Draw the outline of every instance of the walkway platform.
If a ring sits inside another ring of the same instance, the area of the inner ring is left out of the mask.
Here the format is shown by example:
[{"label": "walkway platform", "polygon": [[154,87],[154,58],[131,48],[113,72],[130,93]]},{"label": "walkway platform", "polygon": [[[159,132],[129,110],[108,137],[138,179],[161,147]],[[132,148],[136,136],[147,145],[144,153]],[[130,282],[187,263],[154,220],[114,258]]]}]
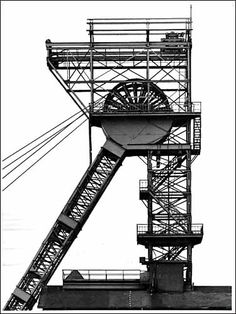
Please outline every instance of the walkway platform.
[{"label": "walkway platform", "polygon": [[154,246],[185,246],[189,244],[193,245],[193,246],[201,243],[203,236],[203,224],[192,224],[190,232],[177,228],[170,227],[169,231],[167,228],[160,225],[153,225],[152,228],[154,228],[150,231],[147,224],[138,224],[137,227],[137,240],[138,244],[145,245],[146,248],[150,243]]}]

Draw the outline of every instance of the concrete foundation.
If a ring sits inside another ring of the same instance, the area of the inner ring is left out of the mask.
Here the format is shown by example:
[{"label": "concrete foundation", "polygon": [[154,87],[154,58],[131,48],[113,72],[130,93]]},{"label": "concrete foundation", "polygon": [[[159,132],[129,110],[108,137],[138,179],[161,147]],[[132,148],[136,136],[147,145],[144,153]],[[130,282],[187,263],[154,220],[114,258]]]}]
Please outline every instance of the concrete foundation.
[{"label": "concrete foundation", "polygon": [[196,286],[193,291],[183,292],[159,292],[151,294],[145,290],[104,290],[92,289],[88,290],[70,289],[66,289],[61,286],[47,286],[42,290],[39,301],[38,307],[44,310],[129,310],[133,309],[140,310],[153,310],[157,309],[162,310],[174,309],[179,310],[231,310],[231,287],[227,286]]}]

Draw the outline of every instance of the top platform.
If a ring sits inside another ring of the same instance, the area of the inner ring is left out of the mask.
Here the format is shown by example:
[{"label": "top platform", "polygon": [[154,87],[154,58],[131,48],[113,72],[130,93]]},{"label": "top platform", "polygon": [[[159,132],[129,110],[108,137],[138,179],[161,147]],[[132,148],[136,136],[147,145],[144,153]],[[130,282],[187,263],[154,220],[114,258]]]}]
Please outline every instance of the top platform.
[{"label": "top platform", "polygon": [[[191,95],[191,44],[192,21],[191,17],[185,18],[121,18],[87,19],[87,30],[90,40],[86,42],[57,42],[45,41],[48,54],[47,61],[50,70],[80,108],[84,111],[91,122],[92,126],[101,126],[101,119],[105,118],[109,119],[115,117],[123,119],[123,115],[136,118],[143,116],[144,119],[151,117],[167,117],[175,121],[177,127],[186,121],[200,116],[201,110],[201,103],[192,102]],[[90,92],[90,102],[88,106],[84,105],[88,100],[86,93]]]},{"label": "top platform", "polygon": [[[151,49],[160,49],[162,61],[177,59],[183,61],[187,59],[187,52],[191,45],[191,40],[192,22],[191,18],[142,18],[114,19],[87,19],[88,26],[89,42],[52,42],[49,40],[46,41],[46,46],[54,64],[82,59],[85,62],[90,61],[90,54],[83,54],[87,50],[93,50],[93,61],[127,61],[127,58],[131,58],[130,61],[146,61],[146,48]],[[155,61],[160,61],[160,56],[153,54],[149,59]],[[144,49],[134,55],[130,49]],[[99,50],[108,49],[101,54]],[[121,49],[122,51],[116,50]]]},{"label": "top platform", "polygon": [[92,40],[99,42],[101,39],[103,42],[106,36],[110,42],[110,36],[114,36],[119,35],[119,38],[122,38],[122,41],[130,42],[130,39],[136,36],[139,40],[148,42],[155,41],[165,42],[165,39],[161,38],[167,33],[170,32],[178,32],[181,36],[178,41],[184,42],[188,42],[189,40],[190,31],[192,30],[192,23],[191,18],[104,18],[102,19],[88,19],[87,23],[89,27],[88,31],[90,35]]}]

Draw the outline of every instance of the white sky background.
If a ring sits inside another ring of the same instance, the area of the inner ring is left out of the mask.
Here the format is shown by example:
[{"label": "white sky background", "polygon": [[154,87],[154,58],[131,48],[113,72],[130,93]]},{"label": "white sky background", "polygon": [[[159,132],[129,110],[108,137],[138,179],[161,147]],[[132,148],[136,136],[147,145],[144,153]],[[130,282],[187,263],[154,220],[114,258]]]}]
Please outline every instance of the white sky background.
[{"label": "white sky background", "polygon": [[[193,249],[193,281],[195,285],[234,285],[234,220],[234,71],[235,67],[234,62],[234,1],[194,2],[193,7],[192,93],[193,101],[202,101],[202,152],[192,166],[192,214],[194,223],[204,223],[204,241]],[[181,2],[142,1],[86,2],[57,1],[53,2],[12,2],[2,2],[2,159],[24,145],[75,112],[77,107],[49,71],[46,65],[46,54],[45,41],[48,37],[53,41],[88,41],[86,19],[100,17],[189,17],[189,1]],[[58,147],[2,194],[2,308],[17,284],[88,166],[88,138],[87,125],[83,125],[80,129]],[[139,256],[147,256],[145,248],[136,244],[136,223],[146,223],[146,209],[138,197],[138,180],[146,178],[146,167],[137,157],[127,158],[102,197],[83,229],[58,268],[49,284],[62,284],[60,270],[74,268],[116,268],[120,269],[133,268],[140,269]],[[105,140],[101,130],[94,127],[94,156]]]}]

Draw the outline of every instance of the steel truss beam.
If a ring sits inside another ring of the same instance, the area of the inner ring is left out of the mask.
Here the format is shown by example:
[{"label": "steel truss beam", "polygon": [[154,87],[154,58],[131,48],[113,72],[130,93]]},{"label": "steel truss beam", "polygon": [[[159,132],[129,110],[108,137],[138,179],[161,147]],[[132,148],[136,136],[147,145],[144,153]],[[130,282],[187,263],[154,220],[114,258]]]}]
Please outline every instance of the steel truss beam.
[{"label": "steel truss beam", "polygon": [[[91,112],[96,111],[96,108],[102,108],[107,92],[111,91],[114,86],[123,81],[135,78],[157,83],[161,89],[165,91],[170,103],[174,110],[186,112],[187,109],[180,105],[186,103],[187,96],[187,87],[190,83],[186,75],[187,67],[187,53],[190,47],[186,41],[180,45],[186,45],[185,50],[185,59],[179,58],[179,52],[175,53],[176,49],[176,45],[168,44],[163,42],[158,44],[150,42],[148,46],[139,44],[135,46],[130,47],[130,43],[123,42],[116,46],[110,47],[109,43],[104,44],[100,43],[92,43],[82,46],[78,43],[68,43],[67,47],[62,43],[56,43],[46,42],[48,53],[48,62],[50,70],[57,71],[65,86],[64,87],[68,93],[77,95],[76,102],[83,97],[83,93],[90,92],[92,101],[91,104]],[[170,47],[173,51],[170,58],[161,51],[162,47]],[[146,72],[147,64],[150,72],[148,78]],[[93,77],[89,74],[93,72]]]},{"label": "steel truss beam", "polygon": [[[159,158],[160,168],[152,168],[151,173],[152,182],[149,188],[149,192],[152,199],[151,228],[152,232],[158,232],[158,234],[167,233],[171,235],[179,235],[185,233],[187,234],[189,229],[189,223],[191,226],[191,215],[188,213],[186,208],[187,200],[186,160],[187,156],[175,156],[171,158]],[[170,244],[169,246],[157,246],[152,247],[151,261],[184,261],[186,269],[192,263],[188,260],[186,251],[188,247],[184,246],[174,246]],[[185,277],[187,272],[185,270]]]},{"label": "steel truss beam", "polygon": [[[201,242],[203,232],[203,228],[201,224],[192,224],[191,213],[191,162],[196,159],[191,157],[191,151],[181,152],[177,155],[163,157],[161,153],[152,151],[151,157],[147,157],[148,173],[148,178],[145,184],[145,180],[140,180],[140,196],[148,211],[148,225],[138,225],[137,233],[138,237],[138,243],[145,245],[148,250],[148,259],[145,264],[156,262],[165,261],[173,262],[180,261],[184,263],[184,278],[186,286],[191,286],[192,270],[192,247],[196,244]],[[176,138],[175,141],[188,142],[187,130],[188,122],[182,131],[178,128],[172,132],[176,135],[170,135],[166,142],[170,142],[170,139]],[[148,240],[152,245],[147,246]],[[182,237],[186,237],[185,241]],[[150,206],[150,199],[152,203]],[[165,245],[160,243],[166,243]]]},{"label": "steel truss beam", "polygon": [[35,303],[43,286],[45,286],[52,276],[58,266],[90,215],[93,209],[105,190],[111,180],[120,166],[125,156],[125,150],[118,145],[111,142],[107,141],[101,149],[93,163],[87,170],[85,174],[71,196],[34,258],[5,306],[4,310],[31,310]]}]

